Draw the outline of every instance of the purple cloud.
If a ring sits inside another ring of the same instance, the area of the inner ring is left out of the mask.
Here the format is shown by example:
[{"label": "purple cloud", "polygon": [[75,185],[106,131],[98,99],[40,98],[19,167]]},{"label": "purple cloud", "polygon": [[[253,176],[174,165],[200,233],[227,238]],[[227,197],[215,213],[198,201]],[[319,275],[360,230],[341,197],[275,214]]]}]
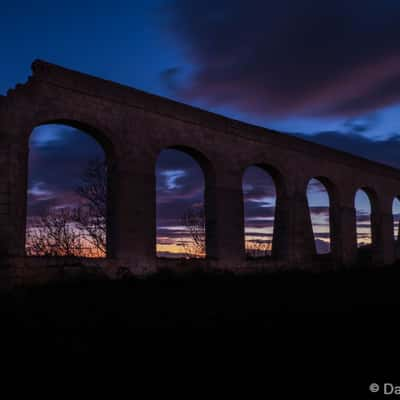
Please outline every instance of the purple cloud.
[{"label": "purple cloud", "polygon": [[250,202],[250,203],[245,204],[245,215],[246,219],[263,218],[273,218],[275,214],[275,207],[273,206],[265,207],[261,207],[258,203],[254,203]]},{"label": "purple cloud", "polygon": [[383,0],[378,3],[372,0],[340,0],[329,2],[282,0],[278,2],[226,0],[217,0],[213,2],[174,0],[169,7],[169,28],[182,46],[192,66],[191,77],[178,86],[180,67],[163,72],[167,82],[174,88],[177,95],[186,100],[203,100],[212,106],[229,105],[242,111],[263,116],[302,115],[357,115],[400,102],[400,49],[398,45],[400,38],[400,3],[392,0]]},{"label": "purple cloud", "polygon": [[36,128],[31,135],[30,142],[28,186],[28,216],[42,215],[50,208],[61,206],[74,206],[80,203],[80,197],[76,192],[76,188],[80,185],[82,176],[90,160],[99,159],[104,159],[105,155],[100,145],[90,136],[76,129],[59,125],[47,125]]},{"label": "purple cloud", "polygon": [[182,152],[174,150],[164,150],[159,156],[156,167],[157,185],[157,225],[162,227],[180,225],[184,212],[192,207],[202,205],[204,201],[204,176],[200,167],[194,159]]},{"label": "purple cloud", "polygon": [[[272,228],[274,225],[274,220],[272,219],[267,220],[265,219],[247,219],[245,220],[245,224],[246,230],[248,230],[254,228]],[[256,235],[259,236],[259,234]]]},{"label": "purple cloud", "polygon": [[313,215],[324,216],[328,216],[329,214],[329,207],[327,206],[311,206],[310,208],[309,206],[310,212]]}]

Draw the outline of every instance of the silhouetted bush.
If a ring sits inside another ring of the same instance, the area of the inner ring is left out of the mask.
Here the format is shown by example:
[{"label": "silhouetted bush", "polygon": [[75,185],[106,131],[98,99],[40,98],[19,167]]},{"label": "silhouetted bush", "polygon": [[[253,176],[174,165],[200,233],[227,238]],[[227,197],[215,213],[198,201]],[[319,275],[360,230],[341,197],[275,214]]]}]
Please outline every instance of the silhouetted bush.
[{"label": "silhouetted bush", "polygon": [[376,269],[362,264],[350,269],[322,272],[290,271],[238,276],[228,272],[191,271],[187,274],[178,274],[168,269],[146,278],[137,278],[127,274],[120,280],[112,281],[102,277],[65,281],[40,287],[22,288],[0,295],[0,315],[2,323],[2,336],[6,336],[4,343],[18,342],[18,348],[24,352],[35,351],[42,354],[45,349],[59,356],[59,352],[92,352],[100,356],[105,347],[124,352],[128,347],[141,348],[143,343],[134,339],[139,333],[151,329],[162,329],[158,341],[165,337],[165,330],[178,330],[182,336],[191,328],[217,328],[227,332],[228,337],[243,330],[254,332],[263,331],[265,346],[277,346],[276,341],[286,337],[284,344],[302,345],[297,338],[300,332],[305,332],[309,335],[320,335],[321,326],[328,327],[331,338],[344,338],[351,332],[359,338],[374,331],[383,337],[398,314],[400,303],[398,288],[400,280],[400,263],[389,267]]}]

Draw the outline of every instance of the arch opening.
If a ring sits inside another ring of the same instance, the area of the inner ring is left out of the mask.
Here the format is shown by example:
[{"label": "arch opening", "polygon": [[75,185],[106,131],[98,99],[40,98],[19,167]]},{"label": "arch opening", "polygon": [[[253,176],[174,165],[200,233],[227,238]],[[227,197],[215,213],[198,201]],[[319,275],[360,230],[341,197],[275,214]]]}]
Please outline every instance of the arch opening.
[{"label": "arch opening", "polygon": [[392,207],[393,223],[393,233],[395,242],[399,241],[399,233],[400,213],[400,201],[399,197],[395,197],[393,201]]},{"label": "arch opening", "polygon": [[28,177],[27,188],[25,253],[29,256],[81,257],[102,258],[107,257],[108,217],[108,195],[109,161],[103,147],[90,132],[83,131],[70,124],[42,124],[34,128],[29,139]]},{"label": "arch opening", "polygon": [[396,196],[393,201],[392,207],[393,223],[394,246],[395,250],[395,257],[396,259],[400,258],[400,244],[399,235],[400,213],[400,197]]},{"label": "arch opening", "polygon": [[326,185],[316,178],[314,178],[309,181],[307,188],[307,198],[315,244],[316,254],[327,254],[331,252],[331,240],[330,217],[330,198]]},{"label": "arch opening", "polygon": [[168,148],[161,151],[158,157],[156,165],[156,257],[167,258],[184,258],[189,259],[206,257],[206,221],[205,198],[205,166],[196,154],[189,150],[181,148]]},{"label": "arch opening", "polygon": [[242,181],[244,212],[244,237],[246,257],[252,259],[267,257],[272,256],[272,249],[275,219],[275,210],[277,194],[277,188],[273,176],[267,169],[260,166],[249,166],[244,172]]},{"label": "arch opening", "polygon": [[363,189],[359,189],[356,193],[354,203],[355,201],[356,219],[357,245],[358,249],[367,249],[371,248],[372,244],[372,238],[371,215],[371,201],[370,197],[367,192]]}]

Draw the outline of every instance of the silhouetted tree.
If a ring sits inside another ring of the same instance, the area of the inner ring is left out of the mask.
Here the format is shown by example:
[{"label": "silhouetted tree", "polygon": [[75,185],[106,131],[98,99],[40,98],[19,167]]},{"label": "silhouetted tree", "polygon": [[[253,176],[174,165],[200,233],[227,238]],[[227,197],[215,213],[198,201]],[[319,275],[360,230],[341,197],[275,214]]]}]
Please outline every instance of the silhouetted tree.
[{"label": "silhouetted tree", "polygon": [[99,254],[104,256],[106,252],[107,209],[107,165],[105,161],[101,160],[91,160],[81,178],[81,183],[77,188],[77,192],[83,201],[82,205],[78,208],[75,214],[75,221],[79,227],[87,233],[87,239],[92,246],[96,249]]},{"label": "silhouetted tree", "polygon": [[91,160],[83,172],[80,185],[75,189],[82,202],[75,207],[67,207],[49,210],[42,216],[33,217],[27,230],[26,241],[26,254],[33,256],[76,256],[87,257],[94,256],[101,257],[106,255],[106,224],[107,202],[107,170],[106,163],[101,160]]},{"label": "silhouetted tree", "polygon": [[84,246],[84,238],[80,229],[77,229],[73,222],[75,211],[69,208],[63,208],[50,210],[43,216],[38,216],[33,218],[30,225],[27,230],[26,245],[26,254],[32,256],[78,256],[82,255]]},{"label": "silhouetted tree", "polygon": [[204,256],[206,252],[205,231],[205,219],[204,208],[200,207],[192,206],[185,211],[182,217],[181,221],[186,231],[189,235],[190,241],[183,240],[179,243],[184,249],[187,257],[199,257]]}]

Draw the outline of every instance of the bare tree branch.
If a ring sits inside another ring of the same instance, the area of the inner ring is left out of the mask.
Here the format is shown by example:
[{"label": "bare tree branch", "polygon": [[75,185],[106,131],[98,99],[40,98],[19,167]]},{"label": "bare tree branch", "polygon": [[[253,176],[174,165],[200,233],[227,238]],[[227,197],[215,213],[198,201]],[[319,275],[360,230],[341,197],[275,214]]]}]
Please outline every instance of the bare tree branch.
[{"label": "bare tree branch", "polygon": [[29,222],[26,234],[26,254],[33,256],[65,256],[88,257],[104,257],[106,253],[106,227],[107,205],[107,166],[103,160],[91,160],[82,175],[81,183],[76,190],[81,199],[81,203],[74,208],[70,207],[50,209],[42,216],[32,217]]},{"label": "bare tree branch", "polygon": [[204,207],[196,207],[192,206],[185,211],[182,217],[182,225],[184,226],[190,237],[190,241],[182,240],[179,244],[185,250],[186,256],[190,258],[192,257],[197,258],[205,256],[206,250],[205,222]]},{"label": "bare tree branch", "polygon": [[87,239],[100,255],[106,256],[107,214],[107,163],[103,160],[91,160],[88,165],[82,176],[81,183],[77,188],[77,192],[83,200],[83,204],[78,208],[78,212],[75,215],[75,222],[87,235]]},{"label": "bare tree branch", "polygon": [[26,251],[27,255],[36,256],[71,256],[80,257],[84,252],[84,237],[79,229],[73,223],[75,211],[68,208],[48,210],[45,216],[39,216],[34,218],[27,230],[26,245]]}]

